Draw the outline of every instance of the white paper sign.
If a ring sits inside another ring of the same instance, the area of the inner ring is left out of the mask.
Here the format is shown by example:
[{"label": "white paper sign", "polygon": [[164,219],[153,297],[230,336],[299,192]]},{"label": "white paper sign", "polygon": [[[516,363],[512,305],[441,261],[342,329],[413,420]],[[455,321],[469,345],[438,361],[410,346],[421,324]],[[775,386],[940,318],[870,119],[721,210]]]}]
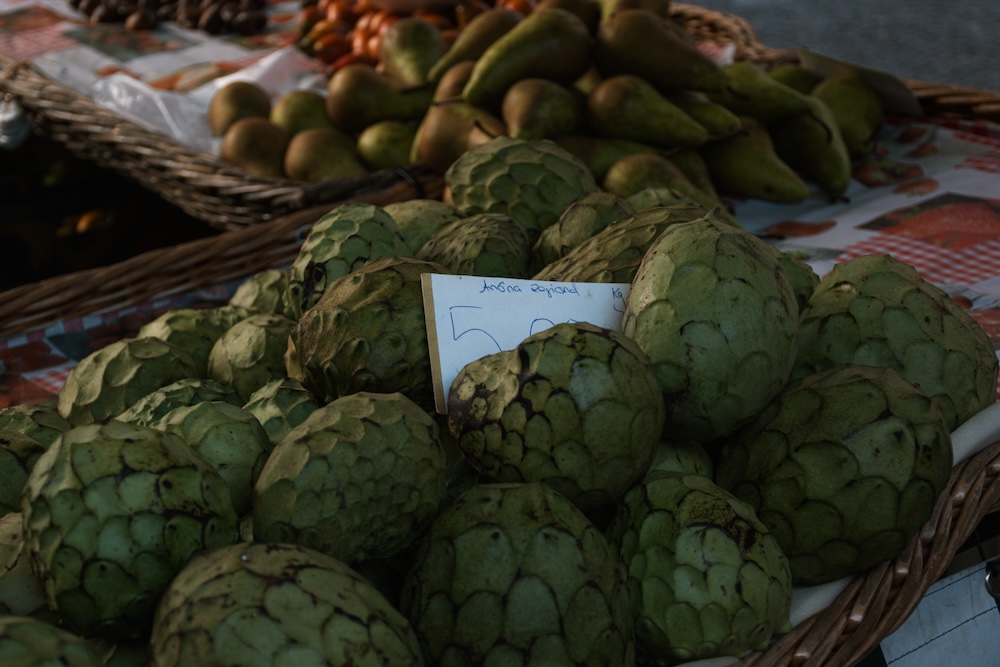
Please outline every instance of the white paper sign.
[{"label": "white paper sign", "polygon": [[502,278],[424,273],[421,279],[437,412],[447,413],[447,393],[454,379],[467,363],[501,351],[513,349],[526,338],[559,323],[570,322],[587,322],[603,328],[619,330],[629,284],[555,282]]}]

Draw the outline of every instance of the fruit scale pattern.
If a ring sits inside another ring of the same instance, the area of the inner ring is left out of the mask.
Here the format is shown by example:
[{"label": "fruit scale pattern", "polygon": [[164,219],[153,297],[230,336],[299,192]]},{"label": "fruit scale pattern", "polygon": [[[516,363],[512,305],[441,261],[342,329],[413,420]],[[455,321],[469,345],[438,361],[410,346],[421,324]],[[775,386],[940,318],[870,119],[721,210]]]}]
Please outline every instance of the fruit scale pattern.
[{"label": "fruit scale pattern", "polygon": [[[291,266],[259,270],[213,303],[172,302],[131,330],[112,330],[75,356],[57,393],[0,409],[4,473],[18,489],[0,520],[2,544],[0,655],[38,655],[39,645],[81,665],[131,659],[141,665],[595,665],[676,664],[761,651],[791,628],[792,589],[854,576],[902,551],[932,512],[952,469],[952,431],[997,401],[998,359],[991,337],[958,300],[891,253],[859,253],[823,272],[749,227],[732,200],[756,200],[793,207],[807,201],[838,202],[857,185],[855,167],[867,161],[890,173],[874,137],[884,128],[881,99],[861,78],[711,61],[669,19],[669,3],[562,2],[506,11],[469,56],[476,18],[445,47],[442,35],[396,19],[382,33],[378,65],[356,61],[332,68],[327,93],[298,100],[320,127],[303,128],[304,113],[286,115],[251,86],[221,89],[209,114],[225,155],[256,174],[288,175],[292,141],[320,129],[343,156],[377,123],[404,124],[405,159],[440,170],[446,185],[442,201],[413,200],[385,206],[346,201],[312,223]],[[582,322],[560,323],[462,368],[449,389],[445,414],[436,413],[421,278],[430,272],[475,275],[487,271],[505,278],[630,284],[620,328],[604,329]],[[430,57],[393,58],[392,43],[430,40]],[[47,341],[28,338],[23,346],[58,361]],[[327,165],[296,159],[294,173],[320,174]],[[263,143],[238,127],[270,133]]]},{"label": "fruit scale pattern", "polygon": [[[931,513],[952,467],[951,431],[995,401],[998,363],[993,344],[969,312],[906,263],[885,254],[862,254],[822,276],[721,212],[665,187],[626,198],[602,190],[584,162],[552,141],[497,137],[464,153],[446,170],[446,200],[337,204],[312,224],[291,267],[258,271],[207,301],[163,302],[131,331],[111,329],[77,356],[56,396],[0,409],[7,475],[23,488],[0,518],[6,540],[0,585],[11,631],[0,634],[0,651],[35,651],[34,635],[99,665],[109,655],[154,665],[241,664],[674,664],[763,650],[790,627],[791,590],[854,575],[900,551]],[[420,275],[475,271],[479,260],[512,277],[629,282],[620,330],[563,322],[465,366],[450,387],[446,414],[435,413]],[[26,335],[23,346],[40,351],[42,341]]]}]

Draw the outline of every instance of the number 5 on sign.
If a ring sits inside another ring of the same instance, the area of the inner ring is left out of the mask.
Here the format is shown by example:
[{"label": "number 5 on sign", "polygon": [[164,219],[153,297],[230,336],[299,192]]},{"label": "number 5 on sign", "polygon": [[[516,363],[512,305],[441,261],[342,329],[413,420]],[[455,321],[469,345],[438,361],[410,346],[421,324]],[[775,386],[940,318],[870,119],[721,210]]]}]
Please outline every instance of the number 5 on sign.
[{"label": "number 5 on sign", "polygon": [[463,367],[470,362],[488,355],[514,348],[529,336],[563,322],[587,322],[603,328],[619,330],[629,285],[620,283],[573,283],[424,273],[421,280],[436,408],[441,415],[447,413],[447,394],[453,381]]}]

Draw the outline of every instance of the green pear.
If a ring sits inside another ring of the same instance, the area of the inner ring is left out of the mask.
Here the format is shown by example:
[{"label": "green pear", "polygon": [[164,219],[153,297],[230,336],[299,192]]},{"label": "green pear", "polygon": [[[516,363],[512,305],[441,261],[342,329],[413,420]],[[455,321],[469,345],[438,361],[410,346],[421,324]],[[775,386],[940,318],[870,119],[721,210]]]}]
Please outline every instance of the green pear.
[{"label": "green pear", "polygon": [[515,10],[499,7],[492,7],[475,15],[458,34],[451,45],[430,69],[427,77],[429,81],[437,82],[453,66],[461,62],[478,60],[489,46],[521,21],[523,15]]},{"label": "green pear", "polygon": [[271,109],[271,100],[267,92],[259,85],[250,81],[237,80],[224,85],[214,92],[209,102],[207,114],[208,125],[213,136],[223,136],[231,125],[241,118],[250,117],[268,117]]},{"label": "green pear", "polygon": [[883,122],[884,112],[882,100],[876,90],[855,74],[847,73],[826,77],[813,88],[811,94],[820,99],[826,104],[836,119],[844,141],[852,158],[857,158],[869,155],[874,151],[874,139]]},{"label": "green pear", "polygon": [[368,173],[368,169],[360,161],[353,138],[334,128],[308,128],[292,136],[284,155],[284,170],[289,178],[310,182],[317,182],[323,180],[337,180],[360,177]]},{"label": "green pear", "polygon": [[357,150],[362,162],[370,169],[375,170],[408,165],[417,129],[417,122],[413,121],[383,120],[373,124],[361,131],[357,138]]},{"label": "green pear", "polygon": [[770,134],[765,126],[751,117],[743,117],[743,130],[735,135],[706,143],[700,150],[707,166],[713,182],[720,194],[754,198],[781,203],[793,203],[803,201],[811,195],[810,187],[792,168],[777,155]]},{"label": "green pear", "polygon": [[335,127],[348,132],[357,132],[374,123],[383,120],[418,120],[426,113],[433,97],[433,86],[426,84],[415,87],[406,87],[396,80],[380,73],[368,64],[354,63],[339,68],[332,74],[328,82],[326,100],[327,116]]},{"label": "green pear", "polygon": [[582,94],[572,88],[550,80],[537,78],[526,78],[518,81],[509,88],[504,96],[501,107],[501,117],[507,127],[509,137],[522,139],[552,139],[579,131],[584,121],[584,99]]},{"label": "green pear", "polygon": [[810,96],[811,111],[784,117],[768,127],[777,154],[793,168],[818,185],[823,192],[833,197],[841,196],[849,185],[852,177],[852,164],[848,149],[832,111],[822,99]]},{"label": "green pear", "polygon": [[739,116],[749,116],[766,125],[771,123],[782,117],[809,110],[809,102],[806,95],[772,77],[762,65],[748,61],[738,61],[722,68],[728,81],[725,90],[709,93],[710,99],[724,106]]},{"label": "green pear", "polygon": [[593,130],[603,136],[639,141],[660,147],[695,146],[705,143],[709,138],[709,132],[689,115],[668,100],[652,85],[638,75],[621,74],[608,77],[595,87],[587,99],[588,119]]},{"label": "green pear", "polygon": [[664,188],[673,190],[708,208],[721,206],[718,200],[697,188],[678,166],[665,156],[655,153],[626,155],[610,166],[602,182],[603,189],[622,198],[628,198],[643,190],[657,188]]},{"label": "green pear", "polygon": [[281,127],[290,135],[294,135],[302,130],[312,128],[332,128],[333,126],[326,114],[326,101],[324,95],[315,91],[307,89],[294,89],[282,94],[275,102],[271,109],[269,117],[272,122]]},{"label": "green pear", "polygon": [[220,156],[222,160],[234,164],[253,176],[272,178],[285,178],[283,165],[284,155],[290,139],[287,132],[273,123],[267,118],[258,116],[251,116],[239,119],[230,125],[223,136],[220,148]]},{"label": "green pear", "polygon": [[812,90],[822,79],[822,75],[808,69],[798,62],[785,62],[774,66],[768,72],[771,77],[792,88],[804,94],[809,94]]},{"label": "green pear", "polygon": [[536,4],[535,9],[556,7],[567,10],[575,14],[581,18],[587,26],[590,33],[595,34],[600,22],[602,14],[602,8],[600,0],[541,0]]},{"label": "green pear", "polygon": [[708,195],[715,199],[719,198],[707,166],[701,153],[698,149],[689,147],[671,151],[667,156],[688,178],[695,186]]},{"label": "green pear", "polygon": [[418,16],[402,16],[393,21],[382,35],[380,44],[379,57],[383,73],[398,80],[403,86],[416,86],[427,83],[430,70],[446,51],[446,45],[440,29],[425,19]]},{"label": "green pear", "polygon": [[623,9],[644,9],[652,12],[658,16],[667,19],[671,19],[671,5],[670,0],[600,0],[602,15],[602,20]]},{"label": "green pear", "polygon": [[532,11],[510,30],[490,45],[476,62],[462,95],[465,102],[485,107],[499,104],[508,88],[522,78],[543,78],[570,85],[590,67],[593,40],[585,22],[571,11],[558,8],[543,8]]},{"label": "green pear", "polygon": [[665,19],[647,8],[620,9],[602,20],[595,39],[594,60],[601,75],[631,74],[640,76],[662,92],[679,89],[710,91],[724,90],[728,80],[722,68],[698,49],[696,44],[689,38],[669,19]]},{"label": "green pear", "polygon": [[682,90],[680,91],[670,91],[664,94],[665,98],[683,111],[706,129],[710,138],[715,139],[731,135],[741,129],[740,117],[719,103],[713,102],[703,91]]},{"label": "green pear", "polygon": [[661,152],[659,148],[640,142],[624,139],[619,139],[589,135],[568,135],[555,138],[556,143],[582,161],[590,169],[597,181],[601,182],[610,166],[621,157],[637,153],[654,153]]}]

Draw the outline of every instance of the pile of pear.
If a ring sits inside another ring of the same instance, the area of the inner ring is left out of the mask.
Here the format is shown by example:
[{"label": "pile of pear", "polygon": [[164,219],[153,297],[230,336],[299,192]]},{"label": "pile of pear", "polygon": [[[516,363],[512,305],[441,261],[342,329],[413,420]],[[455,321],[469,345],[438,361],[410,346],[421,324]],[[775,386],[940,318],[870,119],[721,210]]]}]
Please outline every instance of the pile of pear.
[{"label": "pile of pear", "polygon": [[[717,204],[723,196],[793,204],[818,195],[834,199],[843,196],[851,181],[854,162],[872,153],[885,114],[880,92],[852,72],[822,77],[794,62],[771,68],[745,60],[723,65],[711,59],[671,14],[669,0],[541,0],[528,15],[500,5],[478,13],[449,44],[433,37],[435,28],[418,16],[400,17],[383,38],[379,64],[352,63],[332,71],[324,93],[296,91],[298,97],[310,96],[310,108],[309,121],[305,130],[276,118],[282,99],[253,122],[239,121],[223,134],[221,157],[259,175],[314,180],[354,177],[374,170],[420,163],[441,174],[464,152],[497,136],[554,141],[583,161],[606,191],[624,197],[652,188],[671,188],[707,205]],[[241,141],[242,129],[252,123],[255,136]],[[245,152],[262,153],[267,147],[268,159],[247,159]]]}]

